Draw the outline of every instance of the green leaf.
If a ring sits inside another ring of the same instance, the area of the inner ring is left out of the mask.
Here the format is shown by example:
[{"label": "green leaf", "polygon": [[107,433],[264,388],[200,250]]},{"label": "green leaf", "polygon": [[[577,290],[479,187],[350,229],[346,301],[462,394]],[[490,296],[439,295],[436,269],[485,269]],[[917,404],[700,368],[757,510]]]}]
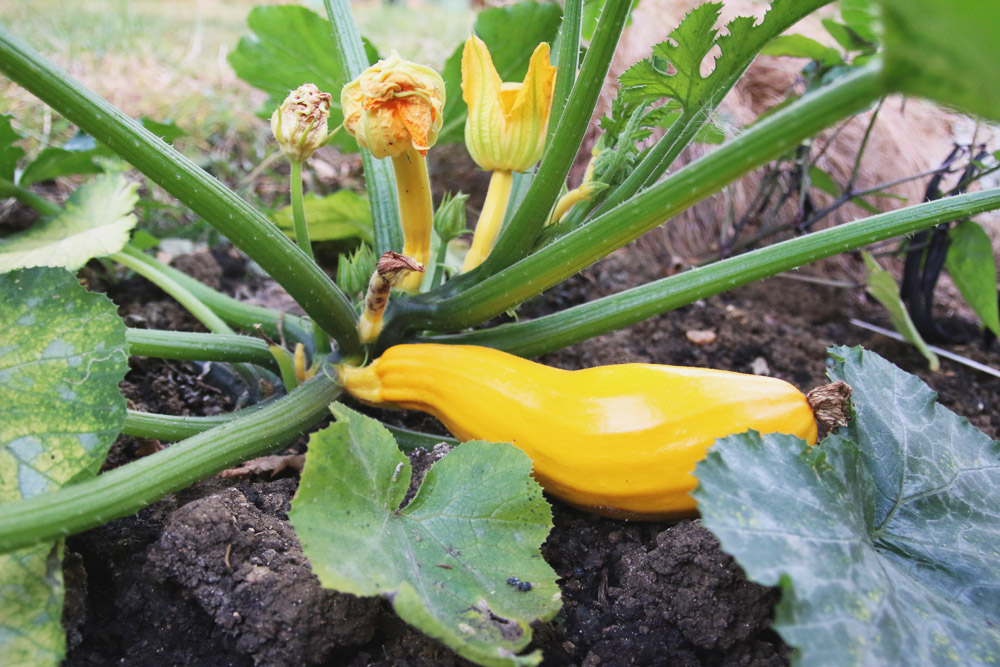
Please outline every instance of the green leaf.
[{"label": "green leaf", "polygon": [[993,0],[882,0],[885,33],[884,37],[885,75],[890,86],[903,93],[922,96],[991,120],[1000,120],[1000,69],[996,65],[996,49],[1000,35],[1000,14]]},{"label": "green leaf", "polygon": [[173,144],[175,140],[188,134],[173,122],[163,122],[157,121],[147,116],[143,116],[139,119],[143,127],[162,139],[165,143]]},{"label": "green leaf", "polygon": [[78,269],[92,258],[110,255],[120,250],[128,241],[129,233],[138,221],[132,211],[137,202],[136,185],[128,183],[120,174],[102,176],[91,183],[80,187],[70,196],[63,211],[52,218],[38,222],[29,229],[0,240],[0,273],[22,268],[41,266],[62,267],[71,270]]},{"label": "green leaf", "polygon": [[[588,42],[592,39],[599,18],[606,4],[607,0],[584,0],[583,6],[581,26],[581,40]],[[632,0],[631,12],[639,5],[639,0]],[[625,26],[631,25],[632,17],[630,16]]]},{"label": "green leaf", "polygon": [[[128,368],[124,325],[116,314],[116,307],[105,296],[88,292],[65,270],[36,268],[0,275],[0,400],[4,417],[0,424],[0,504],[32,497],[96,474],[124,421],[127,403],[116,387]],[[63,592],[61,568],[62,547],[49,543],[0,555],[0,652],[6,665],[59,665],[64,652],[65,633],[61,624]]]},{"label": "green leaf", "polygon": [[[305,194],[303,206],[311,241],[324,241],[359,238],[369,244],[373,244],[373,225],[370,207],[367,198],[352,191],[343,189],[321,198],[311,193]],[[271,217],[275,224],[294,239],[294,223],[291,205],[274,212]]]},{"label": "green leaf", "polygon": [[[631,104],[656,101],[665,98],[677,100],[688,112],[706,106],[714,107],[719,101],[709,97],[713,90],[725,91],[741,76],[757,53],[781,33],[793,18],[802,14],[802,0],[774,0],[758,26],[754,17],[739,16],[728,23],[724,35],[714,27],[719,18],[722,3],[708,1],[689,12],[667,40],[654,46],[652,56],[631,66],[621,75],[622,95]],[[706,76],[701,75],[702,63],[717,44],[722,54],[715,58],[713,70]],[[823,1],[813,0],[812,5],[821,6]],[[668,62],[675,71],[668,74]]]},{"label": "green leaf", "polygon": [[100,147],[88,150],[76,150],[54,147],[50,147],[41,151],[29,165],[24,170],[19,180],[19,185],[26,187],[33,183],[51,180],[62,176],[78,174],[91,174],[100,173],[104,170],[93,159],[103,154],[107,154],[107,150]]},{"label": "green leaf", "polygon": [[822,169],[814,165],[810,165],[808,172],[810,183],[819,190],[833,197],[838,197],[840,194],[840,188],[829,173]]},{"label": "green leaf", "polygon": [[[335,56],[337,45],[329,21],[305,7],[293,5],[254,6],[248,17],[248,25],[253,34],[240,39],[238,46],[227,57],[239,78],[270,95],[260,114],[267,117],[284,101],[290,91],[305,83],[313,83],[322,91],[330,93],[332,97],[329,127],[335,129],[343,120],[340,102],[340,91],[349,78]],[[338,132],[330,143],[343,149],[357,151],[357,143],[347,132]],[[370,45],[366,44],[369,59],[374,61],[377,57]]]},{"label": "green leaf", "polygon": [[950,231],[951,242],[946,259],[946,268],[962,295],[982,321],[984,326],[1000,336],[1000,316],[998,309],[997,272],[992,250],[992,242],[983,228],[974,222],[967,220],[961,222]]},{"label": "green leaf", "polygon": [[24,150],[13,145],[17,141],[23,138],[15,132],[11,126],[11,116],[7,115],[0,115],[0,178],[13,182],[17,163],[24,155]]},{"label": "green leaf", "polygon": [[884,270],[870,254],[866,252],[862,254],[868,272],[866,287],[869,293],[887,309],[894,328],[909,342],[916,347],[928,361],[930,370],[937,372],[940,364],[937,356],[928,346],[914,325],[905,306],[900,298],[898,286],[890,273]]},{"label": "green leaf", "polygon": [[[538,664],[541,654],[514,655],[531,641],[530,621],[552,619],[561,603],[553,572],[540,556],[539,547],[551,528],[551,514],[538,486],[530,477],[531,462],[522,452],[507,444],[473,442],[462,444],[431,468],[412,502],[400,509],[411,478],[410,463],[398,450],[390,434],[376,421],[333,403],[337,423],[311,436],[303,478],[289,515],[313,569],[324,586],[356,595],[386,597],[402,619],[455,650],[461,656],[484,665]],[[507,582],[512,576],[532,586],[525,592]]]},{"label": "green leaf", "polygon": [[[531,55],[540,42],[554,43],[563,14],[558,5],[530,1],[483,11],[478,15],[473,31],[486,43],[501,80],[507,82],[521,82],[526,74]],[[446,102],[443,114],[443,125],[438,138],[439,143],[464,141],[464,127],[468,109],[462,97],[461,82],[461,57],[464,44],[460,44],[447,60],[442,74],[446,84]]]},{"label": "green leaf", "polygon": [[748,433],[719,440],[695,471],[700,483],[695,493],[704,522],[755,582],[782,588],[782,599],[776,611],[775,629],[797,650],[798,665],[949,665],[994,664],[1000,652],[1000,561],[998,557],[1000,500],[1000,445],[939,404],[928,387],[875,354],[858,349],[838,348],[830,351],[836,363],[829,376],[852,385],[855,419],[842,435],[829,436],[821,446],[811,447],[791,436]]},{"label": "green leaf", "polygon": [[778,36],[760,51],[763,55],[784,56],[806,58],[817,61],[827,66],[833,66],[842,63],[841,53],[837,50],[819,43],[815,40],[800,34],[792,34]]}]

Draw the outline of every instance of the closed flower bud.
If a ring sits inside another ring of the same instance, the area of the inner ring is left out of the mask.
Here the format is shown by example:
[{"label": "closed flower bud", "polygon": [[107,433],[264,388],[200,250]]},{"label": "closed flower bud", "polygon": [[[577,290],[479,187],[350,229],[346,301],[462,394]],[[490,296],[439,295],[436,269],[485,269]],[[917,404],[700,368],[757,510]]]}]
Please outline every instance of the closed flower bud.
[{"label": "closed flower bud", "polygon": [[412,148],[424,155],[436,141],[443,122],[443,111],[445,99],[445,85],[440,75],[432,69],[402,59],[394,50],[390,57],[380,61],[363,72],[358,78],[344,86],[341,95],[345,129],[353,135],[361,146],[378,158],[399,157]]},{"label": "closed flower bud", "polygon": [[282,150],[291,161],[302,162],[309,158],[314,152],[326,142],[328,135],[327,123],[332,99],[330,94],[322,92],[313,84],[309,83],[301,86],[290,94],[271,117],[271,129]]},{"label": "closed flower bud", "polygon": [[465,44],[462,59],[462,80],[463,98],[470,109],[465,130],[466,145],[472,157],[480,167],[487,170],[524,171],[530,168],[540,159],[544,146],[554,87],[556,68],[550,65],[548,44],[540,43],[531,57],[527,74],[521,83],[502,82],[484,42],[473,35]]}]

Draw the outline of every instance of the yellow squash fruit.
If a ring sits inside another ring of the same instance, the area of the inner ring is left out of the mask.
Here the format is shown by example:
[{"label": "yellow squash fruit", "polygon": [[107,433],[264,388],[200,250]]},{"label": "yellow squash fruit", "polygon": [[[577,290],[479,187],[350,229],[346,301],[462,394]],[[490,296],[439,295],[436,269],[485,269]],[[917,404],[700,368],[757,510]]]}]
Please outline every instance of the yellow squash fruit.
[{"label": "yellow squash fruit", "polygon": [[515,444],[533,460],[535,478],[552,495],[572,505],[606,516],[651,520],[689,516],[696,512],[696,503],[689,493],[698,483],[692,473],[716,438],[752,429],[765,433],[787,433],[815,443],[817,428],[812,410],[804,395],[787,382],[773,378],[708,369],[646,364],[625,364],[570,371],[549,367],[485,347],[420,344],[393,346],[366,368],[340,367],[341,378],[348,393],[369,404],[419,410],[436,416],[459,440],[481,439]]}]

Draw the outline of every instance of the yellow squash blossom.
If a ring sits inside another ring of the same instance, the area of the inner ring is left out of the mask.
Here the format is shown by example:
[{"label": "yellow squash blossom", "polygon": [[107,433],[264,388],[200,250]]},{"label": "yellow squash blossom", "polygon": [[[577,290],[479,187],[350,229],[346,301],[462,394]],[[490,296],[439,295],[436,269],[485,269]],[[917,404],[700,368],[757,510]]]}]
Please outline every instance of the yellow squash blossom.
[{"label": "yellow squash blossom", "polygon": [[358,78],[343,87],[341,97],[345,129],[355,137],[361,146],[369,150],[376,158],[399,157],[412,148],[423,156],[435,142],[443,122],[445,87],[441,76],[432,69],[403,59],[393,50],[390,57],[380,61],[363,72]]},{"label": "yellow squash blossom", "polygon": [[[442,125],[445,100],[445,85],[440,75],[432,69],[403,59],[394,50],[391,56],[366,69],[358,78],[344,86],[341,95],[345,129],[355,137],[360,145],[377,158],[391,157],[395,174],[400,211],[400,220],[404,236],[403,254],[424,266],[429,262],[433,214],[431,193],[425,158],[428,150],[436,141]],[[423,272],[411,271],[397,284],[400,289],[412,293],[418,290],[423,278]]]},{"label": "yellow squash blossom", "polygon": [[522,171],[529,169],[540,159],[544,145],[554,87],[556,68],[549,63],[549,45],[543,42],[537,46],[530,60],[528,71],[522,83],[502,82],[484,41],[472,35],[465,44],[462,59],[462,81],[463,97],[469,109],[465,132],[466,144],[471,155],[480,167],[487,170]]}]

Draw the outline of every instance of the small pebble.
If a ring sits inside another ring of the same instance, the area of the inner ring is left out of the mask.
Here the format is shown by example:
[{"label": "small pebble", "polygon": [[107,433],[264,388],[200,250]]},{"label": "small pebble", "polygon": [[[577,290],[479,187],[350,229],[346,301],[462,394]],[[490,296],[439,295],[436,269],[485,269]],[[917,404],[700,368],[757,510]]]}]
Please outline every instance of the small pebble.
[{"label": "small pebble", "polygon": [[688,341],[695,345],[700,346],[706,345],[715,342],[717,338],[717,333],[713,330],[688,330],[685,335]]}]

